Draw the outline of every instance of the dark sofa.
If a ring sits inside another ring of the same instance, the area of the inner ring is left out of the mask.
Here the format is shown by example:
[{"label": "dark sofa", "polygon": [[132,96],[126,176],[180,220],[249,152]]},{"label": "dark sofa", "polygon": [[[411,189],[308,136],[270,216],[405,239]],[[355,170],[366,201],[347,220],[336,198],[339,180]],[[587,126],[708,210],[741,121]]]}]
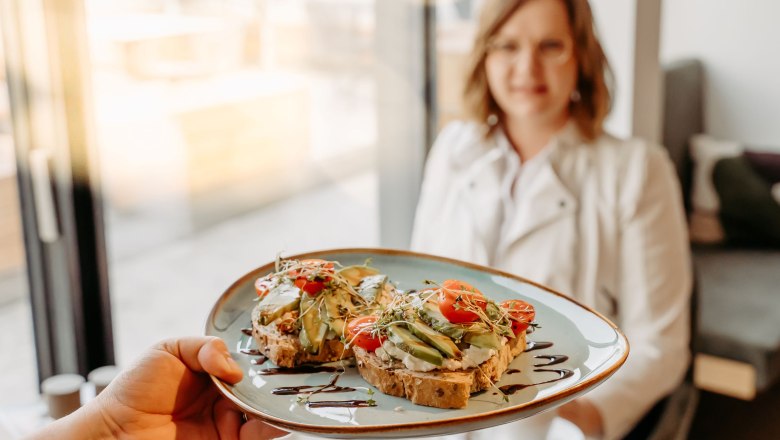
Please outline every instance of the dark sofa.
[{"label": "dark sofa", "polygon": [[[767,390],[780,380],[780,249],[720,245],[716,246],[693,246],[693,253],[696,282],[697,320],[693,343],[695,354],[695,383],[697,387],[750,400],[757,394]],[[705,80],[705,72],[701,63],[694,60],[685,60],[668,65],[665,69],[665,104],[663,142],[676,166],[681,182],[686,208],[690,209],[692,166],[689,143],[693,134],[705,133],[703,84]]]}]

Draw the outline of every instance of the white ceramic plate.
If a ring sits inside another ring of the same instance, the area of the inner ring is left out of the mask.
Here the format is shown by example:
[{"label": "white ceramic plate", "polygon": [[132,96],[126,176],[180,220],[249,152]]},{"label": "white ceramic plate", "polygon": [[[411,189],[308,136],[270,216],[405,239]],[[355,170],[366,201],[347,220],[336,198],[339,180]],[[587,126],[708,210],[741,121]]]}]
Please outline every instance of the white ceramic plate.
[{"label": "white ceramic plate", "polygon": [[[519,373],[505,374],[497,385],[541,383],[562,376],[556,372],[537,372],[534,365],[548,362],[534,356],[549,355],[566,355],[569,359],[562,363],[542,368],[570,370],[574,374],[561,380],[525,388],[511,395],[507,404],[493,389],[472,397],[465,409],[449,410],[418,406],[405,399],[386,395],[377,391],[373,396],[378,406],[365,408],[311,408],[297,402],[296,396],[275,396],[270,392],[276,387],[302,385],[325,385],[331,378],[331,373],[316,373],[297,375],[259,375],[257,371],[274,366],[270,361],[263,365],[249,364],[254,357],[241,353],[242,349],[255,347],[254,341],[240,330],[251,327],[250,312],[255,304],[254,279],[273,270],[272,262],[249,273],[230,286],[215,304],[207,321],[205,333],[223,338],[246,375],[241,382],[232,386],[213,378],[221,392],[249,414],[284,429],[330,437],[381,438],[437,435],[470,431],[515,421],[560,405],[590,390],[608,378],[625,362],[629,349],[626,338],[616,326],[601,315],[561,294],[534,283],[496,270],[448,259],[403,251],[372,249],[342,249],[309,253],[290,258],[319,258],[338,261],[343,265],[362,264],[370,257],[372,266],[384,273],[403,290],[421,288],[425,279],[440,281],[454,277],[469,282],[496,301],[518,297],[536,306],[536,320],[542,327],[528,336],[529,341],[554,343],[552,347],[523,353],[512,362],[509,369],[518,369]],[[351,387],[368,387],[355,368],[346,368],[337,385]],[[314,395],[311,400],[329,400],[368,399],[365,390],[346,393]]]}]

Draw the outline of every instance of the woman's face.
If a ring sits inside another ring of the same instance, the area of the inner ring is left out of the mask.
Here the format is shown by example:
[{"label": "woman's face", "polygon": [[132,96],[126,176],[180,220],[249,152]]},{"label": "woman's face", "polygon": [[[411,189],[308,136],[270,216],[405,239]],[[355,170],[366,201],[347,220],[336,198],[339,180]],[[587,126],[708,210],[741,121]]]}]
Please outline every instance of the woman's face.
[{"label": "woman's face", "polygon": [[516,11],[489,41],[485,65],[489,89],[496,102],[509,120],[516,120],[536,124],[555,123],[568,117],[568,106],[577,81],[577,68],[572,33],[565,4],[560,0],[531,0]]}]

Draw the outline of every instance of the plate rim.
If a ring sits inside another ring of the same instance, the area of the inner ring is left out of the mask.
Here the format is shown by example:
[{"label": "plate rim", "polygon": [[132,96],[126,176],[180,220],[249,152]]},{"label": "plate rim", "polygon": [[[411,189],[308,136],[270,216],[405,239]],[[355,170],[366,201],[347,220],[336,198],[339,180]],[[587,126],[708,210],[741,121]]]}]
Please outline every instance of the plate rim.
[{"label": "plate rim", "polygon": [[[286,259],[314,258],[330,254],[350,254],[369,253],[396,256],[416,257],[450,264],[501,276],[534,286],[566,300],[596,316],[609,325],[618,334],[618,343],[622,342],[625,347],[622,357],[604,371],[571,387],[538,400],[491,411],[434,420],[385,425],[324,425],[300,423],[279,418],[261,411],[245,403],[229,389],[227,384],[213,375],[208,375],[221,394],[250,415],[278,427],[300,432],[349,435],[369,433],[412,431],[431,429],[444,425],[456,426],[504,415],[508,415],[542,406],[555,401],[564,400],[571,395],[579,393],[582,389],[597,385],[611,376],[625,363],[630,351],[630,344],[623,331],[608,318],[593,309],[566,295],[551,288],[520,276],[497,269],[460,260],[420,252],[391,248],[369,248],[349,247],[306,252],[284,257]],[[233,282],[220,296],[214,304],[207,318],[204,328],[204,334],[208,336],[208,331],[218,309],[239,286],[245,284],[247,280],[256,277],[259,273],[267,271],[273,260],[250,271]]]}]

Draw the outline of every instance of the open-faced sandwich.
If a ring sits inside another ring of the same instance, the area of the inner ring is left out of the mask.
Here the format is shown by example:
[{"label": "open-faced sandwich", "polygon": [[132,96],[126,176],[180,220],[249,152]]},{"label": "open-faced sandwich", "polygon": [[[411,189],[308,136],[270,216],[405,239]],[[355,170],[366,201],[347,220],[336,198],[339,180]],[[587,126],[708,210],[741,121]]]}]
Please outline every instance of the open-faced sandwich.
[{"label": "open-faced sandwich", "polygon": [[278,366],[290,368],[306,363],[324,363],[352,357],[354,352],[344,345],[346,322],[356,317],[371,313],[382,305],[390,302],[395,291],[394,286],[377,270],[366,265],[337,268],[338,263],[314,259],[304,260],[278,259],[273,272],[256,280],[255,285],[259,300],[252,313],[252,333],[261,352]]},{"label": "open-faced sandwich", "polygon": [[391,303],[373,316],[364,316],[350,321],[347,331],[349,346],[353,347],[359,372],[365,380],[387,394],[406,398],[417,404],[441,408],[465,408],[471,394],[489,388],[499,379],[513,359],[524,351],[526,331],[535,318],[534,308],[522,300],[511,300],[498,304],[488,299],[478,290],[466,282],[455,280],[447,280],[433,288],[394,296]]}]

